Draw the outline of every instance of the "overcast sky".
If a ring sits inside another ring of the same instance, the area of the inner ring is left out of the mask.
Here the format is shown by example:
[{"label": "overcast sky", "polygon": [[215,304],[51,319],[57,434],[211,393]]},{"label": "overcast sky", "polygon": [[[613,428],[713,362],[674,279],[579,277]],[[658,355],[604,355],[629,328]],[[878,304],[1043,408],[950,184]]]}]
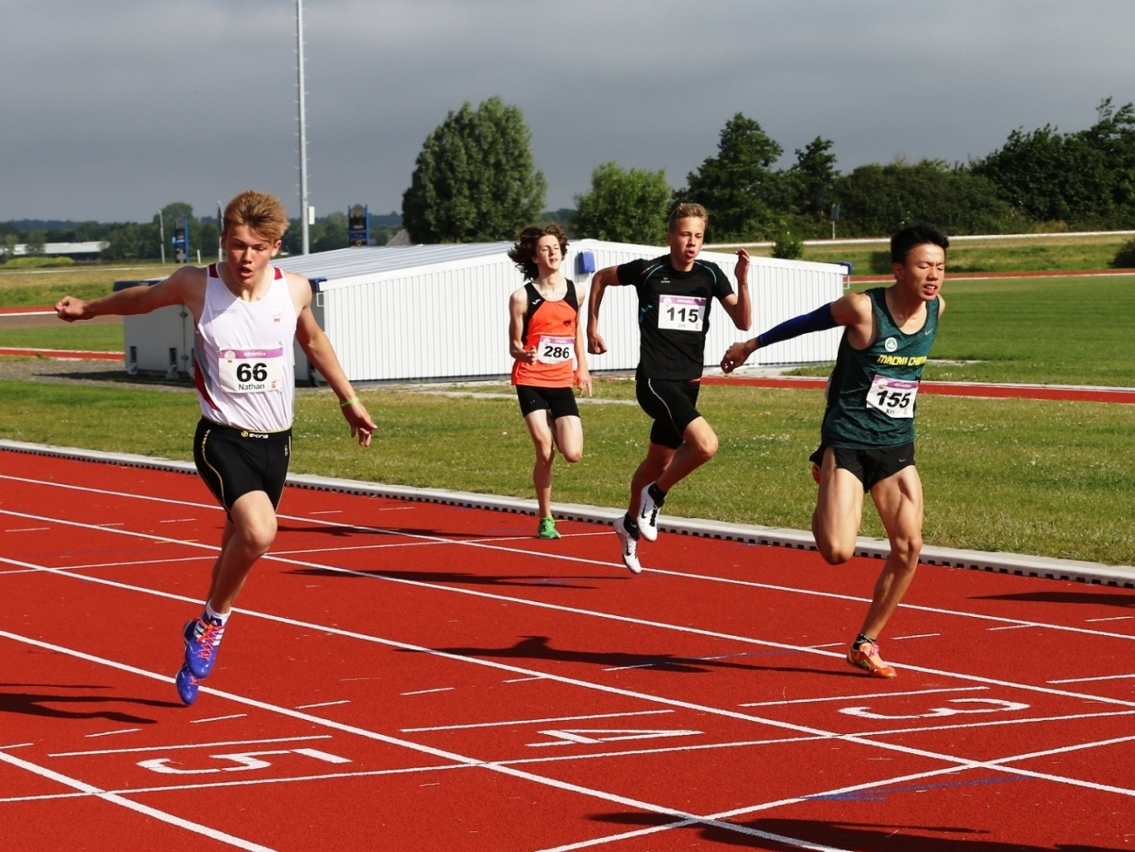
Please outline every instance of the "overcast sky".
[{"label": "overcast sky", "polygon": [[[1135,100],[1134,0],[946,0],[929,6],[909,0],[569,0],[557,3],[473,0],[304,0],[310,200],[318,215],[366,202],[375,214],[399,209],[422,143],[450,111],[497,95],[525,112],[537,165],[548,178],[547,208],[572,207],[599,163],[665,171],[671,186],[683,186],[690,171],[716,152],[720,129],[738,111],[757,121],[786,151],[782,166],[817,135],[833,141],[840,171],[895,158],[965,160],[1000,148],[1013,128],[1079,130],[1094,124],[1099,101],[1111,95],[1118,106]],[[4,0],[0,17],[0,219],[148,220],[167,202],[186,201],[202,216],[246,186],[277,193],[294,216],[299,215],[295,0]]]}]

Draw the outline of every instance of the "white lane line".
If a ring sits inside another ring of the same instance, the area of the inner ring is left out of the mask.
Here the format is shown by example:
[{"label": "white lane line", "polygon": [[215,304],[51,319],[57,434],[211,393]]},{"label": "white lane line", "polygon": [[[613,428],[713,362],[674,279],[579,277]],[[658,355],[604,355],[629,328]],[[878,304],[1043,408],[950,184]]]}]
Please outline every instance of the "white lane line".
[{"label": "white lane line", "polygon": [[425,694],[429,694],[453,691],[455,687],[445,687],[443,688],[437,688],[413,691],[411,691],[400,693],[401,696],[412,696]]},{"label": "white lane line", "polygon": [[1012,625],[998,626],[988,627],[987,631],[991,632],[1000,631],[1025,629],[1038,626],[1033,624],[1014,624]]},{"label": "white lane line", "polygon": [[28,747],[35,745],[35,743],[27,742],[28,743],[23,743],[7,745],[0,745],[0,750],[9,750]]},{"label": "white lane line", "polygon": [[108,749],[53,753],[46,755],[50,758],[79,757],[134,753],[158,752],[196,749],[284,743],[331,739],[330,734],[322,734],[245,740],[232,740],[203,743],[188,743],[146,746],[120,749]]},{"label": "white lane line", "polygon": [[1135,678],[1135,673],[1122,674],[1103,676],[1050,680],[1046,682],[1052,684],[1077,683],[1116,680]]},{"label": "white lane line", "polygon": [[350,704],[351,700],[343,699],[344,700],[329,701],[325,702],[299,705],[295,709],[312,709],[322,707]]},{"label": "white lane line", "polygon": [[989,690],[986,686],[941,688],[923,690],[832,696],[774,701],[743,703],[737,706],[744,707],[782,706],[835,701],[860,700],[870,698],[888,698],[905,696]]},{"label": "white lane line", "polygon": [[191,724],[198,724],[237,719],[247,717],[247,714],[243,713],[239,713],[237,714],[231,714],[227,715],[202,719],[189,720]]},{"label": "white lane line", "polygon": [[1093,623],[1113,621],[1128,620],[1135,618],[1135,616],[1113,616],[1115,617],[1097,618],[1085,619],[1085,623]]},{"label": "white lane line", "polygon": [[249,852],[276,852],[270,848],[209,827],[134,801],[30,762],[0,751],[0,761],[33,774],[81,792],[92,795],[106,802],[157,820],[162,822]]},{"label": "white lane line", "polygon": [[521,725],[542,724],[566,721],[579,721],[610,718],[620,718],[650,715],[669,714],[675,711],[671,709],[656,710],[601,714],[555,717],[465,724],[401,729],[402,733],[430,732],[452,730],[460,730]]},{"label": "white lane line", "polygon": [[142,729],[136,728],[132,728],[128,729],[123,729],[89,734],[85,735],[85,738],[96,738],[108,736],[112,736],[122,734],[139,732]]},{"label": "white lane line", "polygon": [[928,633],[924,634],[919,634],[903,636],[898,636],[890,637],[888,641],[900,641],[914,639],[939,637],[941,633]]},{"label": "white lane line", "polygon": [[25,528],[8,529],[4,531],[7,533],[19,533],[39,531],[46,531],[50,530],[50,527],[29,527]]}]

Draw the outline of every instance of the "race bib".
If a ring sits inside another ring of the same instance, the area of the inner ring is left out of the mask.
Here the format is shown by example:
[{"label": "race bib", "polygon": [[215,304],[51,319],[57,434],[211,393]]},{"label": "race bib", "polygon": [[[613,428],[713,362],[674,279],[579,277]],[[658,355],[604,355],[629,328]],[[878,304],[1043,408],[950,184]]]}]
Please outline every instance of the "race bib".
[{"label": "race bib", "polygon": [[220,353],[219,368],[218,372],[221,389],[229,393],[238,394],[277,391],[282,389],[284,369],[284,348],[268,350],[263,349],[251,350],[224,350]]},{"label": "race bib", "polygon": [[920,382],[900,380],[877,375],[873,379],[866,401],[867,407],[875,409],[892,418],[910,419],[914,417],[915,402]]},{"label": "race bib", "polygon": [[558,364],[572,359],[574,349],[575,339],[571,337],[561,337],[541,335],[537,351],[537,361],[546,364]]},{"label": "race bib", "polygon": [[699,332],[703,331],[703,323],[706,306],[706,299],[702,297],[689,297],[664,294],[659,294],[658,329]]}]

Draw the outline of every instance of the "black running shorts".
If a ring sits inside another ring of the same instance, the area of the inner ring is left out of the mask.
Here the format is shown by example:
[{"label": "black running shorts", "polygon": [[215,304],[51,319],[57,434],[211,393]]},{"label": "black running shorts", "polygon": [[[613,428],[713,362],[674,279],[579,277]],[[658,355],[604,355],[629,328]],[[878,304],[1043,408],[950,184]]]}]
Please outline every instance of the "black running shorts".
[{"label": "black running shorts", "polygon": [[[856,449],[832,447],[837,468],[847,469],[861,481],[865,493],[880,481],[915,463],[914,442],[882,449]],[[810,457],[810,461],[822,467],[823,455],[828,446],[822,445]]]},{"label": "black running shorts", "polygon": [[230,512],[237,499],[247,493],[260,490],[266,493],[274,508],[278,506],[284,486],[290,458],[291,430],[272,433],[258,433],[217,424],[202,417],[198,424],[194,440],[194,459],[198,472],[218,501]]},{"label": "black running shorts", "polygon": [[638,377],[636,384],[636,396],[641,409],[654,420],[650,436],[651,443],[677,450],[683,442],[685,430],[689,424],[701,416],[696,407],[700,386],[698,381],[651,379]]},{"label": "black running shorts", "polygon": [[522,415],[526,417],[532,412],[541,410],[550,411],[553,420],[567,416],[580,416],[575,395],[572,389],[568,387],[551,388],[521,385],[517,385],[516,390]]}]

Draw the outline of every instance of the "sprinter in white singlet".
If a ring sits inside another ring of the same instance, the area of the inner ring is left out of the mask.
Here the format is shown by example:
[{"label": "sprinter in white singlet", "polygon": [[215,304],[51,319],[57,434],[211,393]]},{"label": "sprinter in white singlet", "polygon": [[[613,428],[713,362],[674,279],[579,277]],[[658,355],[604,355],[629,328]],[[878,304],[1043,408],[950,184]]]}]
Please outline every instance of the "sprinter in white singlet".
[{"label": "sprinter in white singlet", "polygon": [[361,445],[368,446],[376,427],[344,373],[330,343],[311,313],[312,288],[305,277],[270,266],[288,223],[284,207],[276,197],[248,189],[234,198],[225,208],[222,237],[225,261],[206,268],[183,267],[157,285],[129,288],[90,302],[67,296],[56,305],[57,317],[69,322],[105,315],[138,315],[171,305],[185,305],[195,321],[195,376],[202,415],[194,441],[194,458],[200,475],[228,514],[203,613],[183,628],[184,660],[175,680],[181,701],[191,705],[197,698],[200,680],[211,673],[231,609],[253,565],[272,546],[277,530],[276,511],[282,492],[290,457],[295,385],[292,343],[294,339],[338,398],[343,415]]}]

